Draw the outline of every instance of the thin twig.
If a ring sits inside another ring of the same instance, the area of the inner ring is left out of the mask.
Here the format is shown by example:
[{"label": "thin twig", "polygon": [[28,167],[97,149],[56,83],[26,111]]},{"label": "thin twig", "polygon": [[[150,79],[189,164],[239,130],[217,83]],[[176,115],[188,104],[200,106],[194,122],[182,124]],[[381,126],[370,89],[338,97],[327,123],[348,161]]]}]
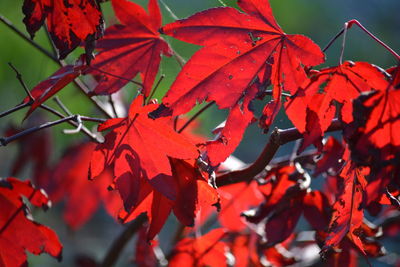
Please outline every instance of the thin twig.
[{"label": "thin twig", "polygon": [[155,93],[159,87],[160,84],[165,77],[165,76],[166,75],[162,74],[156,84],[154,88],[151,92],[146,101],[147,104],[153,97]]},{"label": "thin twig", "polygon": [[[280,146],[292,141],[303,138],[303,135],[295,128],[292,128],[284,130],[275,129],[272,133],[268,142],[259,156],[254,163],[244,169],[230,172],[222,174],[217,176],[216,181],[217,186],[223,186],[241,182],[246,181],[250,181],[257,175],[264,170],[264,169],[270,162],[278,150]],[[326,132],[336,131],[342,129],[342,125],[338,119],[334,119],[329,127]]]},{"label": "thin twig", "polygon": [[339,63],[340,65],[343,64],[344,48],[345,50],[346,39],[348,26],[348,22],[347,21],[344,25],[343,38],[342,42],[341,51],[339,59]]},{"label": "thin twig", "polygon": [[174,20],[178,20],[179,19],[169,7],[163,0],[159,0],[162,5],[163,5],[166,10]]},{"label": "thin twig", "polygon": [[98,68],[96,68],[92,66],[90,66],[90,68],[95,70],[106,75],[113,77],[118,79],[127,81],[139,86],[143,87],[143,84],[139,82],[135,81],[131,79],[126,78],[121,76],[104,71]]},{"label": "thin twig", "polygon": [[24,90],[26,94],[27,94],[31,101],[34,101],[34,98],[28,88],[24,81],[23,81],[21,73],[14,67],[12,63],[9,62],[8,65],[13,69],[16,74],[16,77],[20,83]]},{"label": "thin twig", "polygon": [[200,115],[209,108],[216,102],[213,101],[211,102],[210,102],[198,111],[176,132],[180,133],[187,128],[190,124],[192,122]]},{"label": "thin twig", "polygon": [[[83,132],[94,141],[100,143],[103,141],[100,139],[88,129],[83,125],[82,128],[82,132]],[[56,110],[43,104],[39,107],[51,113],[56,116],[61,118],[65,118],[65,116]],[[66,122],[75,127],[78,127],[78,123],[72,120]],[[104,119],[96,118],[97,121],[95,122],[99,122],[101,123],[107,121]]]},{"label": "thin twig", "polygon": [[109,94],[108,101],[111,107],[115,117],[116,119],[118,116],[118,115],[114,101],[111,94],[110,96]]},{"label": "thin twig", "polygon": [[0,143],[2,146],[6,146],[7,144],[20,138],[38,131],[47,128],[51,127],[70,120],[76,120],[76,116],[70,116],[54,121],[45,123],[41,125],[33,127],[18,133],[9,137],[6,137],[0,138]]},{"label": "thin twig", "polygon": [[59,98],[60,97],[55,96],[57,97],[54,97],[53,99],[60,108],[64,111],[67,116],[69,116],[73,115],[70,111],[62,102]]},{"label": "thin twig", "polygon": [[221,0],[216,0],[224,7],[228,6]]},{"label": "thin twig", "polygon": [[0,21],[4,23],[7,26],[13,31],[26,41],[52,60],[57,63],[58,61],[59,60],[41,46],[35,42],[21,31],[14,26],[7,18],[0,14]]},{"label": "thin twig", "polygon": [[99,266],[104,267],[106,267],[113,266],[119,257],[119,256],[122,252],[122,251],[125,246],[134,235],[143,225],[147,220],[147,216],[145,214],[141,214],[132,222],[125,228],[113,243],[107,253],[101,265]]},{"label": "thin twig", "polygon": [[396,57],[397,61],[400,61],[400,55],[398,55],[395,51],[382,41],[373,34],[368,30],[357,20],[354,20],[354,19],[347,22],[348,26],[346,27],[351,28],[354,24],[356,25],[366,33],[373,39],[387,50],[395,57]]},{"label": "thin twig", "polygon": [[344,30],[345,29],[341,29],[329,42],[323,49],[322,52],[326,52],[327,48],[328,50],[332,44],[343,34]]},{"label": "thin twig", "polygon": [[0,114],[0,118],[8,115],[19,110],[31,105],[32,104],[31,100],[30,102],[20,104],[12,108],[1,113]]}]

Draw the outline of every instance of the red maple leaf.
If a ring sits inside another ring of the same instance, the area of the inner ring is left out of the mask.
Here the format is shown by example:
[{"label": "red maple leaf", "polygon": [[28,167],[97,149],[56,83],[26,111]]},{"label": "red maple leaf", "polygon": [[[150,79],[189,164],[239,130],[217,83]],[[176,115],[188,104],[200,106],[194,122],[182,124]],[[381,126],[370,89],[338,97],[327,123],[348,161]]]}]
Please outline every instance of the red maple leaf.
[{"label": "red maple leaf", "polygon": [[[84,62],[85,57],[81,56],[74,65],[67,65],[62,67],[45,80],[42,81],[31,90],[30,93],[33,98],[33,102],[30,107],[25,117],[27,117],[37,108],[43,103],[51,97],[57,93],[70,83],[82,73],[87,67]],[[22,103],[27,103],[31,101],[30,97],[27,96]]]},{"label": "red maple leaf", "polygon": [[400,95],[399,87],[400,67],[397,67],[393,72],[392,77],[374,91],[363,95],[354,101],[354,110],[355,118],[354,123],[350,126],[352,127],[346,135],[351,139],[349,143],[352,153],[352,157],[354,157],[358,163],[374,166],[380,169],[385,166],[385,162],[395,166],[399,163],[400,147],[400,134],[398,130],[400,126],[400,111],[399,107]]},{"label": "red maple leaf", "polygon": [[88,57],[93,50],[95,40],[101,37],[103,33],[103,19],[99,7],[98,2],[94,0],[66,0],[62,1],[40,0],[25,0],[23,6],[23,12],[25,15],[24,22],[27,30],[32,38],[44,23],[47,19],[47,27],[54,43],[58,49],[60,54],[60,59],[64,58],[73,50],[82,43],[85,42]]},{"label": "red maple leaf", "polygon": [[348,61],[336,67],[327,68],[315,73],[310,79],[300,86],[296,92],[285,105],[287,115],[299,131],[304,134],[304,140],[299,152],[303,151],[309,144],[314,144],[320,149],[322,149],[322,137],[334,118],[336,109],[335,102],[342,104],[340,111],[340,117],[343,122],[349,123],[353,120],[352,111],[352,100],[356,99],[361,93],[382,87],[386,82],[384,74],[376,67],[366,62],[358,62],[354,63]]},{"label": "red maple leaf", "polygon": [[363,197],[363,192],[366,182],[362,169],[356,167],[354,163],[349,160],[337,178],[341,180],[342,188],[336,201],[333,207],[334,211],[333,212],[324,246],[321,251],[322,255],[332,248],[336,248],[347,235],[353,243],[365,254],[363,244],[359,234],[363,221],[363,217],[364,217],[362,205]]},{"label": "red maple leaf", "polygon": [[[112,130],[105,137],[105,142],[97,146],[92,156],[90,167],[90,177],[96,177],[109,167],[113,169],[115,187],[121,195],[126,211],[120,214],[120,218],[125,222],[133,219],[145,211],[150,221],[149,239],[153,238],[159,231],[170,213],[172,209],[184,225],[193,225],[193,217],[197,199],[197,193],[206,192],[211,202],[213,193],[208,191],[205,186],[210,187],[204,179],[200,178],[193,161],[198,157],[198,150],[185,136],[174,131],[168,118],[162,118],[155,120],[148,117],[148,113],[157,108],[158,105],[152,104],[142,107],[144,96],[139,96],[131,105],[128,117],[123,119],[111,119],[100,125],[99,130],[103,131],[108,129]],[[179,161],[183,159],[192,159],[191,163]]]},{"label": "red maple leaf", "polygon": [[221,197],[221,210],[218,215],[218,218],[222,226],[232,231],[240,231],[245,229],[247,225],[244,217],[241,216],[241,213],[245,211],[258,206],[262,201],[263,197],[258,188],[256,180],[249,183],[244,182],[236,184],[225,186],[218,189],[218,191]]},{"label": "red maple leaf", "polygon": [[169,266],[173,267],[180,266],[196,266],[194,267],[208,266],[223,267],[227,266],[227,260],[225,254],[227,247],[225,243],[221,241],[224,237],[226,233],[222,228],[218,228],[211,231],[205,235],[195,238],[185,238],[180,241],[173,250],[171,258],[169,262]]},{"label": "red maple leaf", "polygon": [[[307,76],[302,66],[313,66],[323,62],[324,56],[319,47],[309,39],[301,35],[288,35],[284,33],[275,21],[271,9],[267,0],[244,0],[237,3],[245,13],[240,12],[234,8],[226,7],[215,8],[200,12],[188,18],[167,25],[162,28],[162,32],[183,41],[203,46],[199,51],[194,54],[181,71],[163,100],[163,104],[176,115],[189,111],[197,102],[205,101],[215,101],[220,108],[230,108],[237,104],[244,94],[246,90],[260,78],[264,81],[270,79],[274,86],[273,97],[278,104],[274,112],[274,116],[279,109],[282,89],[294,92]],[[270,63],[272,67],[271,71],[265,71],[270,69]],[[265,73],[271,73],[266,78]]]},{"label": "red maple leaf", "polygon": [[258,90],[255,86],[251,86],[247,91],[243,99],[243,102],[240,101],[230,109],[230,112],[228,116],[222,129],[217,129],[218,133],[215,140],[206,142],[207,155],[211,166],[216,166],[222,162],[225,161],[228,156],[231,155],[239,144],[248,125],[255,119],[253,113],[251,106],[251,101],[255,96]]},{"label": "red maple leaf", "polygon": [[55,167],[50,178],[49,195],[53,202],[57,202],[64,198],[66,199],[63,216],[65,221],[74,231],[87,222],[98,208],[102,201],[106,209],[112,217],[116,218],[119,211],[122,207],[122,203],[116,192],[109,191],[107,188],[112,182],[112,175],[110,171],[105,171],[93,181],[88,180],[87,175],[92,153],[96,146],[94,143],[82,143],[68,149],[68,150]]},{"label": "red maple leaf", "polygon": [[161,59],[161,54],[171,56],[172,52],[169,46],[160,36],[158,30],[161,26],[162,20],[160,11],[157,0],[149,0],[148,8],[149,14],[139,5],[126,0],[113,0],[112,4],[117,17],[122,24],[114,25],[106,29],[104,38],[97,43],[96,49],[100,51],[93,62],[91,73],[95,75],[99,83],[92,93],[98,95],[110,94],[119,90],[140,72],[143,83],[143,88],[142,92],[145,96],[149,95],[158,70]]},{"label": "red maple leaf", "polygon": [[44,252],[49,254],[54,257],[61,259],[62,247],[55,232],[49,228],[33,221],[29,209],[22,200],[22,196],[26,197],[32,205],[46,209],[51,204],[44,192],[34,188],[29,181],[23,182],[15,178],[0,179],[0,204],[1,208],[0,217],[0,265],[5,267],[20,266],[27,264],[26,250],[36,255],[40,254]]},{"label": "red maple leaf", "polygon": [[[160,231],[170,213],[173,212],[179,221],[186,226],[194,226],[194,220],[199,211],[213,205],[217,205],[219,198],[215,189],[210,186],[200,173],[198,169],[194,166],[194,162],[175,159],[170,159],[173,175],[173,179],[174,185],[177,189],[177,196],[175,201],[172,201],[153,188],[147,181],[142,178],[140,186],[137,190],[139,190],[137,204],[128,212],[123,211],[118,215],[123,222],[128,222],[134,219],[142,213],[146,213],[150,223],[147,235],[148,240],[153,239],[156,234]],[[125,186],[129,186],[127,183]]]},{"label": "red maple leaf", "polygon": [[95,177],[102,173],[104,169],[112,165],[114,172],[116,186],[120,191],[125,207],[129,210],[136,201],[137,193],[130,190],[138,190],[139,187],[131,186],[124,188],[119,188],[119,183],[124,183],[126,182],[138,185],[141,177],[147,181],[157,190],[165,196],[172,200],[176,200],[176,189],[173,181],[170,163],[168,157],[179,159],[194,159],[198,157],[198,152],[196,147],[186,138],[182,135],[175,132],[172,128],[169,122],[169,118],[163,118],[155,120],[148,117],[148,113],[155,109],[158,105],[152,104],[142,107],[143,100],[143,96],[139,96],[132,103],[127,118],[110,119],[99,126],[99,131],[112,130],[106,135],[104,144],[99,144],[93,153],[90,167],[91,177]]}]

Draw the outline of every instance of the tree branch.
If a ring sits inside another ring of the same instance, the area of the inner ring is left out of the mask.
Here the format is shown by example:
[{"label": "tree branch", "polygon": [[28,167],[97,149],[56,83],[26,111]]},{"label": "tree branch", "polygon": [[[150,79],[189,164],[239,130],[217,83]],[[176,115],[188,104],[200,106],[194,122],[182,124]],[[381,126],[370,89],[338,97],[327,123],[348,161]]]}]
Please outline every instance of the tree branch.
[{"label": "tree branch", "polygon": [[121,233],[113,243],[107,253],[103,261],[100,266],[103,267],[109,267],[114,265],[122,251],[125,246],[129,241],[135,234],[143,225],[147,220],[147,216],[144,213],[140,215],[124,229]]},{"label": "tree branch", "polygon": [[[216,179],[216,183],[218,187],[251,180],[257,175],[264,170],[267,165],[269,164],[281,145],[283,145],[289,142],[294,141],[303,137],[303,136],[296,128],[292,128],[284,130],[280,130],[276,128],[272,133],[270,137],[268,142],[259,156],[254,163],[244,169],[230,172],[219,175]],[[330,132],[339,130],[343,129],[341,123],[338,119],[334,119],[329,127],[326,132]]]},{"label": "tree branch", "polygon": [[[65,117],[55,121],[45,123],[41,125],[33,127],[18,133],[9,137],[6,137],[0,138],[0,142],[1,146],[5,146],[11,142],[30,134],[41,130],[47,128],[69,121],[73,121],[77,122],[79,118],[84,121],[90,121],[99,122],[104,121],[101,119],[93,118],[82,116],[77,115],[73,115],[71,116]],[[78,126],[79,128],[79,123]]]}]

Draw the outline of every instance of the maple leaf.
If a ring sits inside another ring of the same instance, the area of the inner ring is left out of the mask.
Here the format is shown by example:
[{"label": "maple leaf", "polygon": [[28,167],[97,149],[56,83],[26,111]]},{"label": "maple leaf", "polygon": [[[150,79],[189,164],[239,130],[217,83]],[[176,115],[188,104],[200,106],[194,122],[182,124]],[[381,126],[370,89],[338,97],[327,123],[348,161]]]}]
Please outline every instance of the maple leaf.
[{"label": "maple leaf", "polygon": [[215,140],[206,142],[207,155],[211,166],[216,166],[220,163],[226,160],[227,157],[233,153],[236,148],[239,144],[248,125],[254,120],[254,116],[251,107],[251,101],[255,96],[258,90],[255,86],[251,86],[247,91],[243,99],[242,103],[239,102],[230,109],[230,112],[222,129],[218,129],[218,134]]},{"label": "maple leaf", "polygon": [[299,150],[299,153],[305,149],[309,144],[315,144],[317,148],[322,149],[322,137],[330,125],[335,115],[336,106],[333,104],[336,102],[341,104],[340,115],[341,120],[345,123],[349,123],[353,120],[352,111],[352,100],[357,98],[363,92],[369,91],[375,88],[381,88],[383,84],[386,84],[385,76],[377,67],[365,62],[352,62],[348,61],[338,66],[324,69],[318,72],[314,72],[313,76],[302,84],[291,98],[285,105],[286,112],[289,118],[300,132],[304,134],[304,140]]},{"label": "maple leaf", "polygon": [[39,0],[25,0],[22,9],[25,16],[23,21],[32,39],[36,33],[47,19],[47,27],[52,39],[60,54],[60,59],[64,58],[73,50],[82,43],[85,42],[86,50],[86,54],[90,57],[94,47],[95,40],[99,38],[103,35],[103,31],[104,23],[98,2],[94,0],[67,0],[61,1]]},{"label": "maple leaf", "polygon": [[36,222],[31,219],[31,215],[28,208],[22,200],[22,196],[26,197],[32,205],[46,209],[50,206],[50,202],[44,192],[34,188],[29,181],[22,182],[15,178],[0,179],[0,204],[1,208],[0,219],[0,265],[5,267],[12,266],[22,266],[27,264],[25,250],[37,255],[45,252],[56,258],[61,259],[62,247],[55,232],[49,228]]},{"label": "maple leaf", "polygon": [[[306,37],[299,35],[288,35],[284,33],[274,20],[271,9],[267,0],[246,0],[238,2],[239,7],[246,13],[242,13],[233,8],[227,7],[215,8],[200,12],[188,18],[174,22],[162,27],[162,32],[183,41],[203,46],[200,50],[193,55],[180,72],[163,100],[167,110],[172,110],[173,115],[178,115],[189,111],[198,102],[205,101],[215,101],[220,108],[230,108],[234,106],[250,86],[272,66],[269,78],[274,86],[273,98],[279,104],[282,90],[294,91],[301,82],[307,78],[303,66],[313,66],[323,62],[324,56],[319,47]],[[275,110],[276,115],[280,103]]]},{"label": "maple leaf", "polygon": [[[142,213],[147,213],[150,223],[148,238],[152,239],[159,231],[172,210],[185,225],[193,225],[193,220],[192,216],[195,212],[186,208],[195,208],[197,199],[195,195],[189,195],[198,192],[206,192],[211,202],[214,197],[209,196],[214,194],[206,190],[204,183],[192,175],[198,175],[193,162],[189,164],[178,160],[187,159],[195,160],[199,154],[197,149],[184,135],[176,133],[171,126],[170,118],[162,118],[155,120],[149,118],[147,114],[159,106],[152,104],[142,107],[144,98],[142,95],[133,101],[127,118],[111,119],[100,125],[99,131],[111,130],[105,137],[105,142],[98,145],[93,153],[90,168],[90,177],[94,178],[110,167],[113,169],[114,179],[114,185],[121,197],[126,211],[122,211],[119,216],[122,221],[126,222],[135,218]],[[182,204],[176,201],[188,201]]]},{"label": "maple leaf", "polygon": [[258,182],[254,181],[249,184],[245,182],[226,186],[218,189],[218,191],[221,197],[221,210],[218,215],[218,218],[222,226],[232,231],[240,231],[245,229],[247,225],[245,219],[241,215],[241,213],[257,206],[261,203],[263,199],[262,195],[258,189],[257,183]]},{"label": "maple leaf", "polygon": [[263,266],[260,261],[260,258],[257,252],[257,242],[258,240],[257,235],[252,232],[249,234],[238,234],[230,235],[231,238],[233,238],[229,245],[232,252],[235,258],[235,266],[240,267],[245,267],[250,266],[259,267]]},{"label": "maple leaf", "polygon": [[353,158],[360,164],[373,166],[380,170],[387,163],[396,166],[398,162],[400,150],[400,135],[397,129],[400,125],[400,108],[398,104],[400,100],[399,80],[400,74],[400,67],[397,67],[390,80],[386,82],[381,86],[375,88],[376,90],[362,95],[354,101],[354,110],[355,118],[346,135],[349,139],[349,143]]},{"label": "maple leaf", "polygon": [[161,59],[161,54],[168,56],[172,56],[172,51],[168,44],[161,38],[158,30],[161,26],[161,15],[157,0],[149,0],[148,8],[149,14],[139,5],[126,0],[113,0],[112,4],[117,17],[122,24],[114,25],[106,29],[104,38],[97,43],[96,48],[99,52],[92,65],[93,69],[90,72],[95,75],[99,83],[92,93],[96,95],[101,95],[114,93],[124,86],[140,72],[143,83],[143,88],[142,92],[145,96],[149,95],[158,70]]},{"label": "maple leaf", "polygon": [[146,239],[151,240],[160,231],[170,213],[173,212],[179,221],[186,226],[194,226],[194,219],[200,210],[215,205],[219,202],[219,197],[215,189],[211,187],[198,171],[193,162],[175,159],[170,159],[174,180],[174,184],[177,189],[177,196],[175,201],[172,201],[153,188],[147,181],[142,178],[138,193],[139,197],[137,203],[129,212],[121,211],[118,217],[125,223],[134,219],[142,213],[146,213],[150,223]]},{"label": "maple leaf", "polygon": [[323,147],[321,152],[322,154],[320,159],[318,159],[314,172],[314,176],[318,176],[320,174],[325,172],[332,175],[336,175],[341,168],[343,164],[342,157],[345,150],[345,147],[338,141],[333,137],[331,136],[326,139]]},{"label": "maple leaf", "polygon": [[172,267],[177,266],[194,266],[198,267],[203,266],[210,266],[223,267],[227,266],[225,253],[227,249],[227,245],[222,241],[226,233],[222,228],[218,228],[211,231],[205,235],[195,238],[185,238],[178,242],[173,251],[171,258],[168,265]]},{"label": "maple leaf", "polygon": [[[176,200],[176,189],[173,182],[171,169],[168,157],[179,159],[193,159],[198,157],[198,152],[196,147],[186,138],[183,135],[176,133],[168,122],[169,118],[163,118],[155,120],[149,118],[147,114],[158,107],[154,103],[144,107],[141,106],[143,102],[143,96],[141,95],[132,102],[127,118],[110,119],[99,126],[99,131],[112,130],[105,137],[105,142],[98,145],[93,154],[90,169],[90,173],[91,177],[96,177],[107,167],[113,165],[114,174],[118,190],[119,180],[131,183],[136,184],[140,181],[139,177],[144,177],[152,186],[164,195],[172,200]],[[134,192],[125,192],[128,190],[135,190],[135,188],[128,187],[120,191],[125,207],[128,211],[134,203],[137,196]]]},{"label": "maple leaf", "polygon": [[358,234],[362,224],[364,215],[362,206],[363,196],[363,189],[365,188],[366,182],[361,169],[357,168],[353,162],[349,161],[337,177],[342,181],[342,189],[333,207],[334,211],[331,219],[327,237],[326,238],[324,246],[322,249],[321,253],[324,254],[332,248],[336,248],[347,234],[354,244],[359,248],[361,252],[365,254],[363,244]]},{"label": "maple leaf", "polygon": [[57,202],[64,198],[66,199],[63,216],[67,224],[74,230],[79,228],[90,219],[101,203],[102,201],[106,209],[111,216],[115,218],[122,207],[122,203],[116,192],[109,191],[107,188],[112,182],[112,175],[110,171],[105,171],[93,181],[88,180],[87,175],[92,153],[96,146],[94,143],[83,143],[71,147],[57,164],[52,172],[51,179],[51,184],[49,192],[51,198],[53,202]]},{"label": "maple leaf", "polygon": [[[42,81],[37,85],[29,92],[34,99],[25,117],[26,118],[37,108],[43,103],[62,89],[78,77],[87,67],[84,62],[85,57],[83,56],[78,59],[74,65],[67,65],[62,67],[45,80]],[[28,95],[23,101],[23,103],[27,103],[31,101],[30,97]]]}]

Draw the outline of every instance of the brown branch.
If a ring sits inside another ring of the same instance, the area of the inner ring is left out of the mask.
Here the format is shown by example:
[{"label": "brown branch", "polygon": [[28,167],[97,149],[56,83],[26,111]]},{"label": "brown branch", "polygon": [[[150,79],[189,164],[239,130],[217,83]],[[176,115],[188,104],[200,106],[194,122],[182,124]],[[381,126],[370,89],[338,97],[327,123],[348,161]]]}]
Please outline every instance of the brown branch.
[{"label": "brown branch", "polygon": [[[219,175],[216,179],[216,183],[218,187],[251,180],[257,175],[265,169],[265,167],[269,164],[281,145],[283,145],[289,142],[297,140],[302,138],[303,136],[296,128],[292,128],[284,130],[280,130],[276,128],[272,133],[270,137],[268,142],[259,156],[254,163],[244,169],[230,172]],[[340,130],[343,128],[339,120],[334,119],[329,127],[326,132],[330,132]]]},{"label": "brown branch", "polygon": [[140,215],[124,229],[121,233],[113,243],[107,253],[103,261],[100,266],[102,267],[106,267],[113,266],[119,257],[120,253],[121,254],[124,247],[135,234],[143,225],[147,220],[147,217],[144,213]]}]

